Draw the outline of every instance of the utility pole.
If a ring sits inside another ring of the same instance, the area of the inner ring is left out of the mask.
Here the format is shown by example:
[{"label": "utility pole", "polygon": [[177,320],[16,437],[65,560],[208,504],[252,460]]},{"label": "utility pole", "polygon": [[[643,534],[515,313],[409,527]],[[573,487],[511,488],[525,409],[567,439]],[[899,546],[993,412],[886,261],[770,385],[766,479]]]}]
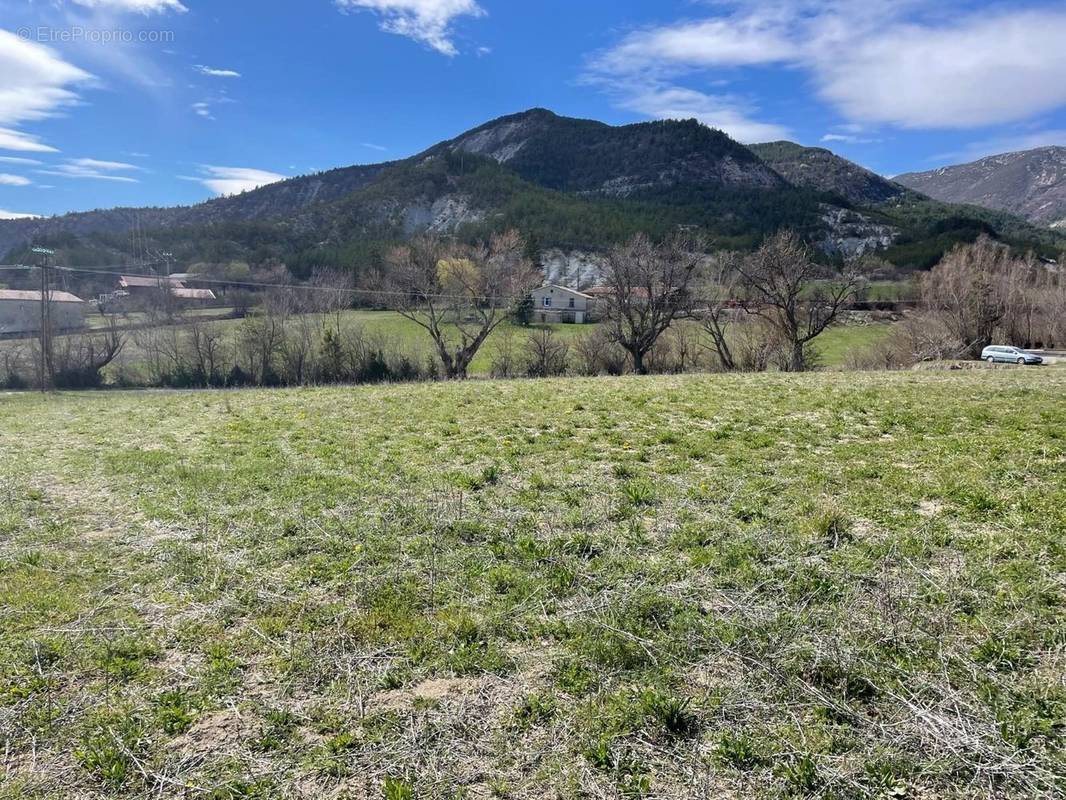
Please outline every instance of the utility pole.
[{"label": "utility pole", "polygon": [[165,251],[160,254],[164,262],[165,272],[166,277],[169,278],[171,274],[171,263],[173,259],[173,255],[170,251]]},{"label": "utility pole", "polygon": [[39,378],[41,391],[46,392],[51,389],[54,381],[53,366],[51,319],[50,276],[49,272],[50,264],[50,258],[55,255],[54,251],[43,247],[33,247],[32,252],[38,255],[41,278],[40,303],[40,353]]}]

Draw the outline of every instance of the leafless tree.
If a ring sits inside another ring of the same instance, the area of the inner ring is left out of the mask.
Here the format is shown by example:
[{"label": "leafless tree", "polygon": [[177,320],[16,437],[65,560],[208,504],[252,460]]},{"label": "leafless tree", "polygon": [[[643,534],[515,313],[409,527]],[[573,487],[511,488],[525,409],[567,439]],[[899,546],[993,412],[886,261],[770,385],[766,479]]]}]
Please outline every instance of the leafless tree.
[{"label": "leafless tree", "polygon": [[1012,260],[1009,248],[983,235],[973,244],[956,246],[922,281],[923,299],[927,309],[939,315],[952,333],[963,344],[964,353],[977,358],[983,349],[992,343],[997,328],[1007,311],[1003,290],[1002,277],[1011,268]]},{"label": "leafless tree", "polygon": [[200,321],[193,321],[186,330],[187,340],[194,370],[202,379],[206,385],[214,385],[222,381],[222,366],[225,356],[224,337],[222,329],[217,325]]},{"label": "leafless tree", "polygon": [[1031,347],[1047,333],[1040,330],[1043,320],[1042,312],[1050,297],[1051,282],[1047,271],[1038,261],[1035,255],[1030,252],[1023,258],[1013,259],[1007,268],[999,277],[999,291],[1004,305],[1004,315],[1001,323],[1002,333],[1008,343],[1024,347]]},{"label": "leafless tree", "polygon": [[530,377],[551,377],[561,375],[566,372],[569,346],[566,342],[559,339],[551,329],[546,328],[535,331],[527,337],[526,348],[526,374]]},{"label": "leafless tree", "polygon": [[647,374],[645,359],[661,335],[678,319],[687,315],[692,305],[690,285],[702,256],[700,242],[679,233],[660,244],[652,242],[646,235],[639,234],[625,244],[614,249],[610,255],[604,283],[610,291],[603,296],[605,322],[609,337],[629,353],[635,373]]},{"label": "leafless tree", "polygon": [[495,378],[504,379],[516,377],[520,371],[520,355],[519,350],[516,346],[516,338],[513,331],[504,329],[494,339],[494,344],[491,368],[491,376]]},{"label": "leafless tree", "polygon": [[125,344],[125,336],[120,330],[115,319],[111,317],[105,329],[89,334],[81,334],[62,337],[55,342],[54,362],[55,368],[55,386],[62,388],[75,388],[97,386],[101,380],[100,372],[118,356]]},{"label": "leafless tree", "polygon": [[446,243],[437,238],[425,236],[390,253],[387,281],[391,307],[426,330],[433,342],[447,379],[465,379],[471,362],[487,338],[506,320],[515,300],[529,293],[539,283],[540,275],[525,255],[523,239],[516,231],[494,235],[489,242],[474,246]]},{"label": "leafless tree", "polygon": [[740,280],[742,306],[748,314],[762,318],[775,330],[787,348],[787,355],[781,366],[785,371],[802,371],[809,366],[808,345],[836,320],[843,306],[852,300],[862,283],[857,274],[850,272],[835,274],[816,263],[810,250],[794,231],[781,231],[767,239],[756,252],[738,262],[737,269]]},{"label": "leafless tree", "polygon": [[314,270],[308,283],[310,289],[306,292],[308,312],[334,316],[334,326],[339,330],[341,313],[351,307],[354,295],[355,282],[352,273],[320,267]]},{"label": "leafless tree", "polygon": [[729,335],[737,316],[739,257],[736,253],[719,253],[704,262],[701,268],[696,292],[698,300],[696,315],[722,368],[727,371],[738,370],[738,364]]},{"label": "leafless tree", "polygon": [[301,314],[294,317],[285,325],[280,347],[280,359],[284,378],[287,383],[302,385],[311,380],[314,370],[316,357],[323,328],[314,317],[308,314]]},{"label": "leafless tree", "polygon": [[574,365],[576,370],[583,375],[593,376],[605,373],[611,375],[622,375],[626,370],[629,356],[616,342],[612,341],[602,327],[598,326],[590,332],[576,338],[573,343]]}]

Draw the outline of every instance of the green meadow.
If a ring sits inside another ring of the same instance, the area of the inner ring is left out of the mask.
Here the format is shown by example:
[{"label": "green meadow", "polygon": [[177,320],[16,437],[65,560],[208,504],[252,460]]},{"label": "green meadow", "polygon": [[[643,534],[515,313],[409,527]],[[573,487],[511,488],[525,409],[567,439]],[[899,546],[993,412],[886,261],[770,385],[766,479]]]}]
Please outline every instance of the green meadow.
[{"label": "green meadow", "polygon": [[0,394],[0,798],[883,798],[1055,798],[1066,794],[1066,374],[1054,370],[959,373],[838,373],[549,380],[265,391]]}]

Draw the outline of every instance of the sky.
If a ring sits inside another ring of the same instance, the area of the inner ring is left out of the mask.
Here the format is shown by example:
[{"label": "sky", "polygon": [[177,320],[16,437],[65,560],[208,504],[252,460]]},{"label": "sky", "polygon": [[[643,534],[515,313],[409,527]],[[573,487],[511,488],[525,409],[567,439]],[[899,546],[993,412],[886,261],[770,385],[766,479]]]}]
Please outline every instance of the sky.
[{"label": "sky", "polygon": [[886,176],[967,161],[990,154],[1066,142],[1066,1],[978,2],[974,0],[537,0],[0,0],[0,218],[112,207],[190,204],[293,176],[341,166],[404,158],[493,118],[533,107],[618,124],[665,118],[697,118],[747,143],[783,139],[827,147]]}]

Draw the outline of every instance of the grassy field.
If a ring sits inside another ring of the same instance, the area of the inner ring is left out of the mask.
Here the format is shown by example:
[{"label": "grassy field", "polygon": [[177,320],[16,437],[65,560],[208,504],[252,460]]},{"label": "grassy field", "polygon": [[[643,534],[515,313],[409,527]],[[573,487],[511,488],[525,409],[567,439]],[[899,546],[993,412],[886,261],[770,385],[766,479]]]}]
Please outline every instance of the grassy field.
[{"label": "grassy field", "polygon": [[766,797],[1053,798],[1065,793],[1066,604],[1066,376],[1055,370],[968,373],[771,375],[492,382],[318,390],[0,395],[0,798],[729,798]]}]

